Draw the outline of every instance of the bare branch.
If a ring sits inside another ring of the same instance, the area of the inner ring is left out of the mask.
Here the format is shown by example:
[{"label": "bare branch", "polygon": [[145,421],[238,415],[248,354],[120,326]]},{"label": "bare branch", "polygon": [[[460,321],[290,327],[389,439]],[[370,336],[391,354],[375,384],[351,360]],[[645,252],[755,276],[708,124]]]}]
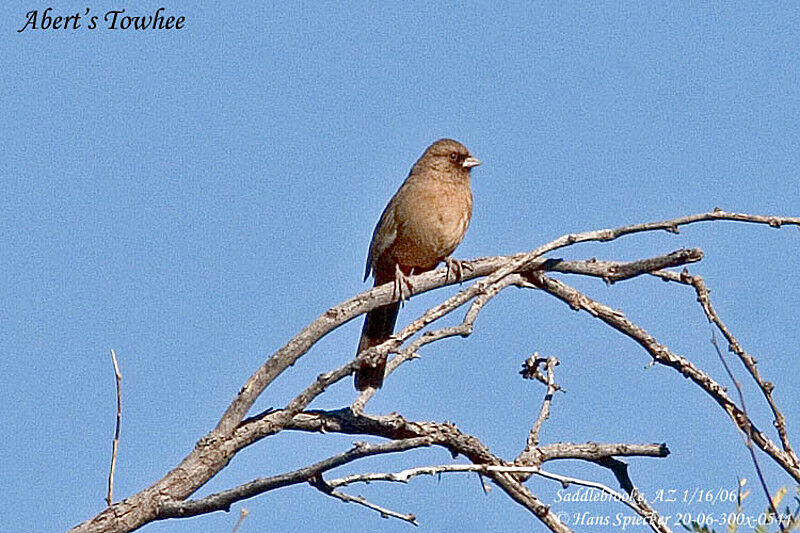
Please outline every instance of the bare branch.
[{"label": "bare branch", "polygon": [[[608,494],[614,499],[622,503],[644,518],[650,528],[658,533],[671,533],[670,529],[657,513],[652,508],[646,500],[634,489],[638,498],[627,497],[615,491],[602,483],[570,477],[539,470],[536,474],[540,476],[561,482],[563,486],[574,484],[594,488],[599,490]],[[639,503],[644,502],[644,506]]]},{"label": "bare branch", "polygon": [[[325,482],[327,490],[356,483],[368,483],[379,481],[407,483],[410,479],[423,475],[439,475],[443,473],[455,473],[474,472],[485,475],[497,472],[521,474],[533,474],[558,481],[563,485],[574,484],[599,489],[630,508],[645,519],[653,530],[657,532],[667,533],[671,531],[663,521],[639,494],[637,498],[627,497],[600,483],[556,474],[544,471],[537,467],[480,465],[472,464],[449,464],[411,468],[398,472],[387,472],[355,474]],[[645,505],[639,504],[643,500]]]},{"label": "bare branch", "polygon": [[[267,385],[308,350],[318,340],[333,329],[364,312],[392,301],[392,288],[390,283],[365,292],[327,311],[303,330],[276,353],[253,374],[224,414],[215,431],[221,434],[229,433],[243,417]],[[465,263],[464,270],[473,269],[468,273],[464,273],[462,281],[493,273],[483,282],[487,286],[511,273],[522,270],[532,262],[546,253],[580,242],[613,240],[624,235],[661,229],[676,233],[679,226],[703,221],[728,220],[766,224],[778,228],[784,225],[800,225],[800,217],[787,217],[765,216],[726,212],[718,208],[711,212],[685,216],[665,221],[624,226],[614,229],[604,229],[575,234],[567,234],[530,252],[510,256],[499,261],[487,261],[494,264],[487,269],[471,263]],[[415,294],[448,284],[446,268],[410,278]],[[473,286],[461,292],[465,302],[484,288]]]},{"label": "bare branch", "polygon": [[766,435],[757,429],[753,423],[745,414],[730,398],[722,386],[687,359],[674,353],[670,349],[656,341],[647,331],[631,322],[621,311],[616,311],[590,298],[571,287],[539,273],[530,274],[536,285],[567,303],[575,310],[585,310],[638,343],[648,352],[655,362],[673,368],[702,388],[731,418],[737,427],[746,433],[752,434],[754,442],[796,480],[800,483],[800,470],[787,453],[778,448]]},{"label": "bare branch", "polygon": [[415,477],[426,475],[439,475],[443,473],[456,473],[473,472],[485,474],[489,472],[532,473],[539,472],[539,467],[513,466],[500,466],[477,464],[448,464],[417,467],[407,469],[397,472],[381,472],[354,474],[328,481],[328,485],[334,488],[359,483],[369,483],[378,481],[406,483]]},{"label": "bare branch", "polygon": [[[357,413],[348,409],[328,412],[318,411],[302,413],[295,416],[292,424],[287,425],[287,429],[297,429],[305,431],[336,431],[344,433],[359,433],[406,438],[423,435],[432,438],[432,444],[444,447],[455,455],[463,455],[474,463],[515,468],[518,465],[510,465],[493,455],[486,446],[473,436],[464,434],[452,424],[439,424],[431,422],[410,422],[397,415],[381,417],[372,417]],[[552,531],[563,533],[570,531],[548,507],[515,478],[513,473],[494,471],[487,471],[486,475],[511,497],[534,514]]]},{"label": "bare branch", "polygon": [[[526,376],[529,372],[531,377],[535,377],[545,383],[547,387],[543,402],[542,403],[539,414],[529,433],[525,447],[514,462],[518,463],[525,463],[529,461],[531,456],[539,445],[539,435],[544,421],[549,418],[550,406],[554,393],[561,388],[554,382],[554,367],[560,363],[556,357],[540,358],[536,353],[524,364],[523,376]],[[546,377],[542,375],[538,365],[544,362],[546,369]]]},{"label": "bare branch", "polygon": [[[602,278],[609,283],[649,273],[660,268],[682,265],[701,260],[703,255],[700,249],[682,249],[668,254],[632,262],[618,262],[593,260],[573,261],[554,260],[540,261],[529,264],[527,268],[533,270],[543,269],[567,273],[583,274]],[[487,303],[502,290],[513,285],[524,285],[526,279],[517,274],[509,274],[488,286],[480,289],[465,316],[461,324],[426,332],[389,361],[386,368],[387,376],[403,363],[418,356],[419,349],[428,344],[442,339],[456,336],[467,337],[472,333],[478,314]],[[475,294],[465,295],[462,291],[438,306],[433,308],[381,345],[372,348],[371,357],[376,357],[391,351],[427,325],[465,304]],[[353,405],[354,411],[362,411],[367,401],[377,392],[373,389],[366,389],[356,400]],[[468,268],[474,273],[481,270],[481,266],[476,265]],[[475,262],[493,261],[500,258],[486,258]]]},{"label": "bare branch", "polygon": [[[725,371],[735,386],[745,416],[749,416],[746,406],[744,394],[740,383],[733,373],[719,347],[713,327],[716,325],[725,335],[729,343],[730,351],[735,352],[748,370],[764,394],[775,416],[774,424],[782,440],[784,451],[790,459],[794,459],[795,466],[797,466],[797,459],[788,443],[783,415],[777,408],[772,398],[771,391],[761,379],[753,358],[741,349],[736,339],[724,325],[711,304],[709,296],[709,291],[703,279],[698,276],[690,276],[685,269],[681,276],[681,282],[691,284],[695,289],[700,303],[712,328],[711,342]],[[751,457],[760,484],[774,516],[778,517],[778,512],[772,498],[753,446],[753,439],[750,425],[744,434],[745,438],[745,444]],[[779,522],[780,531],[786,531],[783,523]]]},{"label": "bare branch", "polygon": [[552,260],[544,265],[541,270],[586,275],[601,278],[610,284],[667,268],[679,266],[700,261],[703,257],[702,250],[696,248],[677,250],[669,254],[628,262],[604,261],[594,259],[586,261],[566,261]]},{"label": "bare branch", "polygon": [[[102,513],[93,519],[89,531],[105,531],[108,524],[125,522],[131,528],[155,519],[163,501],[182,501],[225,466],[239,449],[265,436],[280,431],[292,413],[299,412],[328,386],[355,370],[354,362],[321,376],[287,406],[288,410],[274,412],[252,435],[244,435],[235,427],[236,436],[223,437],[222,433],[237,415],[242,406],[250,402],[255,387],[262,389],[327,333],[360,314],[392,300],[392,283],[365,292],[329,310],[305,328],[293,339],[277,352],[250,378],[213,431],[199,441],[196,447],[175,469],[154,485],[118,504],[113,513]],[[466,267],[463,280],[489,274],[486,279],[480,280],[428,311],[402,331],[383,344],[361,354],[359,358],[389,352],[402,342],[433,321],[456,309],[478,295],[485,295],[478,304],[473,304],[469,317],[472,321],[486,301],[503,288],[524,281],[518,274],[505,281],[509,263],[515,267],[543,268],[547,262],[530,254],[518,254],[514,256],[474,260]],[[413,277],[415,294],[445,285],[446,269]],[[409,349],[388,364],[390,370],[417,353]],[[459,333],[445,330],[421,343],[425,343]],[[566,262],[560,262],[561,269],[567,269]]]},{"label": "bare branch", "polygon": [[116,389],[116,416],[115,431],[112,446],[112,455],[108,478],[106,502],[108,506],[112,505],[113,499],[114,478],[117,458],[120,433],[121,419],[121,383],[122,377],[116,357],[115,351],[111,348],[111,356],[114,370]]},{"label": "bare branch", "polygon": [[[260,415],[256,420],[242,421],[263,390],[329,332],[365,312],[393,301],[392,283],[362,293],[326,311],[266,360],[244,384],[217,424],[174,469],[153,485],[114,505],[74,529],[81,532],[129,531],[157,518],[164,503],[184,500],[221,470],[241,448],[268,434],[279,431],[296,422],[296,416],[329,385],[353,371],[353,362],[321,376],[288,404],[286,409]],[[476,315],[489,299],[507,286],[526,283],[532,270],[563,269],[569,263],[542,259],[543,254],[581,242],[613,240],[624,235],[657,230],[676,232],[679,226],[703,221],[726,220],[766,224],[778,228],[785,224],[800,225],[800,218],[751,215],[715,210],[664,221],[565,235],[528,252],[505,257],[480,259],[463,263],[462,281],[482,277],[439,305],[431,309],[386,343],[375,348],[376,352],[359,354],[358,358],[375,357],[378,349],[386,353],[398,348],[420,329],[474,299],[462,328],[454,330],[442,329],[426,342],[470,331]],[[740,427],[749,422],[736,408],[717,384],[658,344],[651,344],[652,355],[702,384]],[[510,474],[494,472],[492,479],[517,501],[527,507],[554,530],[565,531],[545,506]],[[411,278],[415,294],[454,283],[447,279],[446,268]],[[491,453],[463,436],[467,440],[449,444],[455,450],[467,450],[475,463],[491,463],[496,460]],[[785,468],[792,465],[768,439],[756,430],[753,440]],[[642,273],[652,266],[639,264],[630,271],[614,270],[602,277],[611,281]],[[395,366],[414,356],[416,351],[408,350],[396,358]],[[613,315],[601,309],[601,318],[614,323]],[[796,479],[800,478],[800,471],[795,464],[791,475]],[[689,253],[682,261],[691,262],[692,258]],[[649,341],[639,340],[647,349]]]},{"label": "bare branch", "polygon": [[578,459],[586,461],[595,462],[611,457],[631,456],[665,458],[669,455],[670,451],[665,444],[639,444],[613,443],[607,444],[590,442],[585,444],[571,443],[556,443],[538,447],[533,463],[540,464],[550,461],[568,459]]},{"label": "bare branch", "polygon": [[686,271],[679,274],[671,271],[658,271],[651,274],[663,279],[691,286],[695,289],[698,300],[709,322],[716,326],[728,342],[729,350],[737,355],[762,392],[774,416],[773,424],[776,428],[784,450],[795,465],[800,467],[800,461],[789,443],[785,417],[779,409],[772,395],[774,384],[762,378],[758,369],[756,359],[742,348],[739,342],[721,319],[711,303],[710,296],[710,290],[701,276],[691,275]]},{"label": "bare branch", "polygon": [[[478,293],[467,312],[461,324],[426,332],[400,352],[387,363],[386,370],[387,376],[403,363],[418,356],[418,350],[428,344],[442,339],[456,336],[467,337],[472,333],[475,320],[485,304],[505,288],[519,282],[518,276],[507,276],[489,288],[483,289]],[[407,339],[433,321],[438,319],[464,304],[472,298],[473,293],[467,298],[462,295],[462,291],[456,295],[430,310],[414,321],[388,341],[377,348],[380,349],[387,345]],[[362,409],[364,404],[376,393],[375,389],[366,389],[359,397],[353,407],[357,411]]]},{"label": "bare branch", "polygon": [[357,443],[349,450],[300,469],[267,478],[260,478],[234,488],[216,493],[200,499],[178,502],[163,502],[157,519],[194,516],[220,510],[228,511],[233,503],[250,498],[271,490],[290,485],[309,482],[319,476],[324,472],[364,457],[381,454],[397,452],[432,445],[432,439],[428,437],[409,438],[380,444]]},{"label": "bare branch", "polygon": [[353,496],[341,493],[336,491],[322,479],[321,475],[309,480],[309,483],[323,493],[338,499],[346,503],[356,503],[378,512],[383,517],[393,517],[410,523],[416,526],[419,525],[414,514],[402,514],[377,505],[372,503],[360,496]]},{"label": "bare branch", "polygon": [[[462,434],[451,424],[437,424],[430,422],[408,422],[398,415],[383,417],[372,417],[347,410],[333,411],[311,411],[298,414],[288,428],[306,431],[315,431],[370,434],[378,436],[415,435],[424,434],[435,438],[433,445],[444,446],[453,453],[461,453],[477,464],[469,465],[447,465],[410,469],[393,474],[387,473],[358,474],[331,481],[330,486],[340,486],[362,481],[386,481],[405,482],[417,475],[464,471],[476,471],[491,478],[516,500],[534,513],[543,512],[542,503],[522,485],[517,477],[526,473],[538,473],[543,462],[560,459],[578,459],[595,462],[616,456],[638,456],[665,457],[670,453],[664,444],[603,444],[595,443],[577,444],[561,443],[541,447],[529,455],[529,463],[508,465],[493,457],[476,438]],[[638,502],[643,516],[652,524],[658,525],[657,515],[645,502]],[[564,525],[542,519],[554,531],[568,531]]]}]

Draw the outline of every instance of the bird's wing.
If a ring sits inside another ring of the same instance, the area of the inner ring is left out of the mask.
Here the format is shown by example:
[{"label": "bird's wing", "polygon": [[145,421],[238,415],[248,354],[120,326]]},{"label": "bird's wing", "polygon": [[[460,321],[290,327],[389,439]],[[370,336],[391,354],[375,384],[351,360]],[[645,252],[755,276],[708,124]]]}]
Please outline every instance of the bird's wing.
[{"label": "bird's wing", "polygon": [[394,197],[384,210],[374,230],[370,246],[367,260],[364,281],[368,278],[370,274],[375,268],[376,264],[396,239],[398,231],[398,224],[396,214],[396,202]]}]

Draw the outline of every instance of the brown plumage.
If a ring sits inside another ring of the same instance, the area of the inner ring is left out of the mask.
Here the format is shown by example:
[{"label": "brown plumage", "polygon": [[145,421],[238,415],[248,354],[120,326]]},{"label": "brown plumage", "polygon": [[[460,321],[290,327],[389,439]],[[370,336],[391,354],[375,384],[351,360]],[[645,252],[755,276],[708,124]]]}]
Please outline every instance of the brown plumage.
[{"label": "brown plumage", "polygon": [[[441,261],[447,260],[463,238],[470,221],[472,209],[472,195],[470,181],[470,170],[481,163],[459,142],[449,139],[442,139],[433,143],[413,166],[408,176],[385,208],[373,233],[366,266],[365,279],[373,272],[376,286],[393,281],[401,299],[404,285],[409,285],[405,277],[434,269]],[[400,303],[394,302],[370,311],[366,316],[358,348],[359,353],[367,348],[381,344],[392,335]],[[358,390],[382,387],[387,356],[383,356],[375,367],[363,362],[355,377],[355,385]]]}]

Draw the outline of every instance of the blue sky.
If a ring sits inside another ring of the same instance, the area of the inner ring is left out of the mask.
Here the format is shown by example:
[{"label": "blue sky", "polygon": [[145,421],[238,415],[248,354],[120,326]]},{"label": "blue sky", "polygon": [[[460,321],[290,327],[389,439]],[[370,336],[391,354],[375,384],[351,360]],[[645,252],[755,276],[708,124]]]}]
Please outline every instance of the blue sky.
[{"label": "blue sky", "polygon": [[[455,255],[465,258],[525,251],[564,233],[668,218],[714,209],[797,216],[800,212],[800,9],[794,3],[547,3],[499,7],[490,2],[375,4],[304,3],[165,6],[168,13],[187,17],[184,30],[168,32],[123,32],[104,30],[17,31],[35,4],[11,0],[0,7],[0,96],[3,103],[0,212],[0,362],[5,492],[0,519],[8,531],[63,531],[102,510],[114,417],[114,384],[108,349],[115,348],[123,371],[123,422],[115,497],[134,495],[173,467],[214,424],[245,379],[265,358],[321,312],[358,292],[372,228],[389,198],[428,143],[445,136],[460,140],[485,162],[473,174],[475,207],[470,231]],[[737,476],[749,478],[751,515],[765,507],[746,450],[722,410],[669,368],[644,368],[649,359],[636,343],[537,291],[511,291],[498,296],[482,313],[473,337],[439,343],[394,375],[370,404],[370,411],[455,423],[510,460],[523,445],[544,391],[516,375],[521,363],[534,350],[561,358],[557,379],[569,393],[557,396],[541,441],[666,442],[673,453],[668,459],[630,459],[632,479],[646,492],[734,489]],[[796,392],[799,288],[796,265],[800,231],[720,222],[687,227],[681,234],[636,235],[612,243],[575,246],[558,255],[571,258],[633,259],[699,246],[707,257],[691,270],[705,277],[718,310],[775,388],[797,443],[800,405]],[[352,487],[378,504],[417,515],[424,531],[544,530],[537,520],[497,489],[484,495],[475,476],[457,474],[398,486]],[[690,289],[644,278],[613,285],[571,277],[565,280],[626,314],[729,386],[708,339],[710,331]],[[410,526],[300,487],[282,489],[242,504],[251,511],[240,532],[295,528],[312,533],[347,526],[357,530],[409,531]],[[200,495],[322,458],[350,447],[353,437],[282,434],[243,451]],[[256,407],[281,406],[299,386],[353,357],[360,319],[330,335],[263,394]],[[442,449],[367,460],[341,472],[384,470],[451,461]],[[241,504],[231,513],[147,525],[145,531],[231,531]],[[609,472],[580,464],[550,465],[552,471],[614,484]],[[559,485],[537,478],[527,485],[567,514],[585,510],[573,503],[555,503]],[[731,512],[734,506],[665,504],[655,506],[667,515]],[[349,379],[335,387],[313,407],[338,409],[355,395]],[[416,298],[400,312],[404,324],[454,288]],[[748,406],[764,431],[775,436],[758,392],[747,384]],[[61,2],[51,6],[66,15],[87,7],[96,15],[121,6],[106,2],[75,5]],[[792,481],[760,456],[772,490]],[[588,507],[599,515],[629,514],[623,506]],[[125,6],[131,13],[148,14],[160,6]]]}]

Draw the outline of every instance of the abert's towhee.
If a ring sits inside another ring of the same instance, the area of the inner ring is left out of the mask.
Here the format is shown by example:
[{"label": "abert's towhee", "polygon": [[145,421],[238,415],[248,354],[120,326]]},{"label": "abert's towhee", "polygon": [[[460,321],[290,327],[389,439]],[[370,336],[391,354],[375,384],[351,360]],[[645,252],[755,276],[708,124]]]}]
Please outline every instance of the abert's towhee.
[{"label": "abert's towhee", "polygon": [[[411,288],[406,276],[432,270],[443,260],[460,273],[459,267],[448,258],[462,240],[470,221],[473,203],[470,180],[470,170],[482,162],[471,155],[468,149],[455,140],[442,139],[433,143],[413,166],[408,176],[385,208],[373,233],[366,266],[365,281],[373,272],[376,286],[393,281],[399,298],[403,300],[403,286]],[[358,348],[358,354],[367,348],[381,344],[392,335],[400,304],[396,301],[367,312]],[[375,367],[363,362],[355,375],[355,387],[359,390],[382,387],[387,359],[385,354]]]}]

